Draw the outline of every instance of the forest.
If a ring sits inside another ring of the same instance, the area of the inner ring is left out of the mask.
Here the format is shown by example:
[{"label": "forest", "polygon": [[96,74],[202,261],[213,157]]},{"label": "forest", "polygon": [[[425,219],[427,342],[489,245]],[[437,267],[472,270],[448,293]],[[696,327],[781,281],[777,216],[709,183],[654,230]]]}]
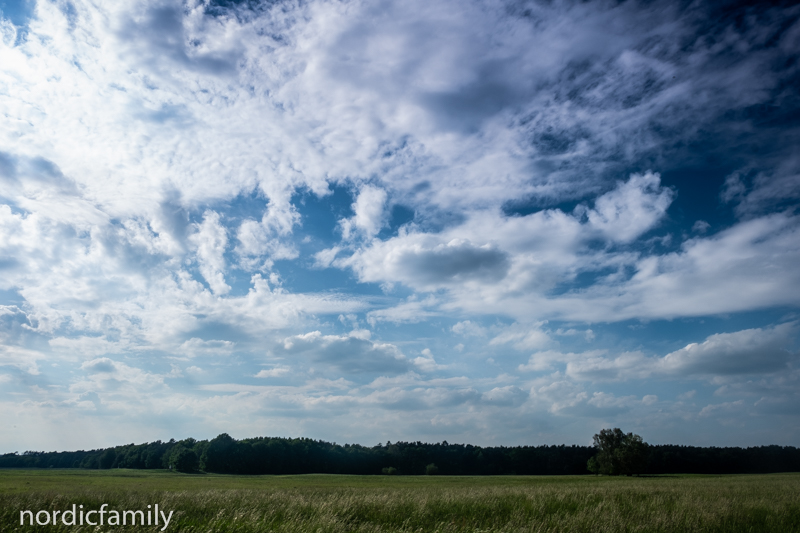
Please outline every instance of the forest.
[{"label": "forest", "polygon": [[[396,442],[367,447],[356,444],[339,444],[303,438],[280,438],[262,437],[237,440],[224,433],[210,440],[187,439],[123,445],[109,448],[84,451],[8,453],[0,456],[0,468],[171,469],[186,472],[202,472],[232,474],[326,474],[395,475],[573,475],[590,474],[586,463],[599,452],[592,446],[544,445],[540,446],[488,447],[448,443]],[[791,446],[727,447],[701,447],[670,445],[646,445],[646,459],[639,474],[662,474],[683,473],[716,474],[794,472],[800,471],[800,449]]]}]

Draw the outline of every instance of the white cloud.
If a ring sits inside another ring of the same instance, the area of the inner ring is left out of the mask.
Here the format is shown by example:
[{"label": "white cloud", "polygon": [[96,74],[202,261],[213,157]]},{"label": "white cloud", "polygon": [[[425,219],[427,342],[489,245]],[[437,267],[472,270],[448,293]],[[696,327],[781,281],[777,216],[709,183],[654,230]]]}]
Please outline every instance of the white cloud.
[{"label": "white cloud", "polygon": [[656,173],[633,174],[627,182],[620,182],[615,189],[597,198],[594,208],[586,211],[589,225],[601,232],[610,240],[623,243],[630,242],[649,230],[662,219],[674,196],[673,191],[660,187],[660,175]]},{"label": "white cloud", "polygon": [[336,246],[331,248],[325,249],[318,252],[314,256],[315,261],[315,265],[319,268],[327,268],[331,266],[337,255],[343,248]]},{"label": "white cloud", "polygon": [[603,392],[595,392],[590,399],[587,400],[587,404],[595,407],[599,409],[610,410],[625,410],[639,403],[638,399],[634,396],[618,397],[612,394]]},{"label": "white cloud", "polygon": [[559,378],[558,374],[549,379],[547,384],[536,386],[531,389],[531,396],[534,402],[540,403],[551,413],[557,413],[574,407],[588,400],[589,394],[579,386],[572,382],[565,380]]},{"label": "white cloud", "polygon": [[489,342],[492,345],[504,344],[511,343],[517,350],[530,350],[541,349],[553,344],[552,340],[548,333],[541,328],[543,322],[531,324],[514,324],[506,328]]},{"label": "white cloud", "polygon": [[0,366],[8,366],[15,367],[35,376],[40,373],[37,361],[46,359],[46,355],[40,352],[17,346],[10,346],[0,345]]},{"label": "white cloud", "polygon": [[278,365],[274,367],[269,369],[263,369],[254,375],[254,377],[261,378],[265,378],[280,377],[290,373],[292,368],[282,365]]},{"label": "white cloud", "polygon": [[166,392],[167,388],[164,382],[165,376],[144,371],[121,362],[103,357],[84,362],[80,368],[87,373],[87,378],[75,382],[70,385],[70,392],[80,394],[94,392],[112,401],[116,404],[134,400],[140,401],[145,398],[139,398],[140,393],[150,391]]},{"label": "white cloud", "polygon": [[693,390],[688,391],[679,395],[678,398],[680,400],[689,400],[693,398],[696,394],[697,391],[693,389]]},{"label": "white cloud", "polygon": [[622,353],[613,358],[608,358],[601,356],[599,351],[587,352],[587,357],[575,358],[567,363],[566,374],[574,379],[600,381],[648,377],[652,371],[650,367],[651,362],[645,355],[638,351]]},{"label": "white cloud", "polygon": [[[446,308],[540,318],[555,317],[574,320],[613,321],[634,318],[667,318],[745,310],[774,305],[792,305],[800,300],[800,294],[790,288],[800,286],[790,265],[796,261],[797,217],[781,214],[750,220],[708,237],[688,239],[679,251],[662,255],[598,250],[590,245],[595,230],[601,231],[612,241],[626,242],[652,227],[662,216],[672,197],[671,191],[659,187],[659,180],[654,174],[635,175],[599,201],[599,208],[589,211],[589,222],[581,223],[572,216],[556,210],[542,211],[523,217],[502,217],[484,213],[475,215],[463,223],[436,234],[411,229],[385,241],[375,241],[351,255],[334,260],[332,265],[354,269],[362,282],[399,282],[418,290],[429,291],[445,289],[451,298],[442,300]],[[592,286],[551,294],[559,284],[569,284],[580,273],[597,275]]]},{"label": "white cloud", "polygon": [[560,336],[565,336],[569,337],[573,336],[582,335],[587,342],[592,342],[595,338],[595,334],[592,329],[580,330],[573,328],[566,329],[562,328],[558,328],[555,332],[555,335]]},{"label": "white cloud", "polygon": [[641,400],[644,405],[652,405],[658,402],[658,396],[654,395],[645,395]]},{"label": "white cloud", "polygon": [[485,337],[487,334],[487,330],[478,324],[469,320],[467,320],[458,322],[452,326],[451,330],[456,334],[469,337],[471,336],[478,337]]},{"label": "white cloud", "polygon": [[519,405],[527,399],[530,393],[514,385],[508,385],[501,387],[496,387],[483,394],[483,400],[490,404],[504,406]]},{"label": "white cloud", "polygon": [[441,365],[436,362],[434,356],[429,348],[426,348],[421,351],[421,356],[414,358],[412,362],[423,372],[431,372],[437,370],[446,368],[446,365]]},{"label": "white cloud", "polygon": [[385,207],[387,196],[386,192],[382,189],[371,186],[365,186],[360,189],[356,202],[352,206],[354,213],[353,217],[341,221],[343,237],[345,239],[350,239],[353,233],[357,231],[364,235],[368,239],[373,238],[381,229],[385,224],[386,215],[385,211]]},{"label": "white cloud", "polygon": [[543,371],[554,370],[557,365],[569,364],[574,361],[584,361],[602,357],[607,352],[603,350],[596,350],[579,353],[564,353],[554,350],[536,351],[530,357],[528,363],[519,365],[517,370],[524,371]]},{"label": "white cloud", "polygon": [[[743,222],[709,237],[688,239],[678,251],[662,255],[614,254],[599,252],[580,255],[568,250],[557,254],[558,248],[549,250],[555,260],[549,265],[532,253],[531,260],[520,254],[514,260],[521,268],[511,267],[509,276],[500,287],[487,285],[454,292],[455,301],[449,305],[476,312],[497,312],[528,319],[566,319],[576,321],[616,321],[634,318],[658,319],[752,310],[781,305],[793,306],[800,302],[800,274],[792,267],[800,258],[797,247],[799,218],[783,214],[776,214]],[[546,292],[558,281],[565,281],[578,270],[589,272],[611,272],[600,276],[588,288],[577,288],[553,295]],[[547,280],[549,271],[556,272],[552,281]],[[538,273],[544,274],[543,279],[535,279]],[[544,279],[550,282],[539,286]],[[633,276],[627,272],[634,268]]]},{"label": "white cloud", "polygon": [[725,416],[731,417],[739,417],[746,412],[746,407],[741,399],[733,402],[726,402],[718,404],[709,404],[700,411],[699,415],[701,418]]},{"label": "white cloud", "polygon": [[796,322],[790,322],[769,328],[754,328],[731,333],[714,334],[701,343],[692,343],[681,349],[667,354],[658,363],[659,372],[682,375],[720,375],[743,374],[763,374],[786,370],[789,362],[798,358],[798,354],[787,349],[793,343],[798,330]]},{"label": "white cloud", "polygon": [[453,239],[447,242],[438,242],[439,236],[417,234],[404,236],[388,241],[376,242],[367,249],[357,251],[354,255],[346,259],[337,260],[334,265],[344,267],[353,267],[363,282],[397,281],[405,283],[411,287],[426,290],[449,284],[478,283],[484,280],[490,282],[502,279],[508,270],[508,255],[489,244],[476,245],[465,239]]},{"label": "white cloud", "polygon": [[204,356],[226,356],[231,354],[235,346],[235,343],[227,340],[204,340],[196,337],[192,337],[181,344],[177,351],[181,354],[191,357]]},{"label": "white cloud", "polygon": [[357,336],[324,335],[317,331],[288,337],[277,348],[277,352],[286,356],[296,356],[301,355],[315,362],[334,367],[347,374],[377,373],[382,374],[395,374],[405,372],[410,369],[410,363],[395,344],[376,342]]},{"label": "white cloud", "polygon": [[[680,252],[643,258],[636,264],[637,272],[624,286],[620,298],[607,300],[613,306],[605,312],[614,312],[617,317],[632,316],[670,317],[679,316],[697,316],[717,313],[750,310],[779,305],[793,305],[800,300],[800,275],[790,266],[800,259],[800,252],[796,247],[799,219],[781,214],[755,219],[738,225],[705,239],[698,238],[687,241]],[[591,299],[593,290],[586,295]]]},{"label": "white cloud", "polygon": [[237,233],[238,244],[236,250],[240,258],[240,266],[248,270],[259,269],[263,267],[270,269],[276,260],[297,258],[299,254],[298,250],[289,238],[293,228],[299,221],[299,215],[294,206],[286,202],[277,207],[274,202],[270,203],[260,222],[248,219],[242,222]]},{"label": "white cloud", "polygon": [[686,379],[691,377],[714,380],[724,376],[751,375],[768,375],[789,370],[790,363],[797,360],[800,354],[790,350],[797,336],[797,322],[789,322],[766,328],[757,328],[711,335],[703,343],[693,343],[663,356],[648,357],[640,351],[625,352],[610,356],[607,350],[595,350],[578,353],[563,353],[551,350],[534,353],[527,364],[518,366],[520,371],[548,371],[565,364],[565,375],[576,380],[607,381],[642,379],[653,377]]},{"label": "white cloud", "polygon": [[215,295],[224,295],[230,291],[230,286],[225,282],[224,273],[226,268],[224,256],[227,244],[227,236],[225,227],[220,222],[220,215],[213,211],[205,211],[203,218],[203,222],[197,226],[197,231],[188,238],[195,245],[200,271]]},{"label": "white cloud", "polygon": [[380,309],[370,310],[366,315],[368,322],[373,325],[380,322],[401,323],[415,323],[427,320],[439,314],[431,309],[436,307],[439,301],[436,297],[431,295],[421,300],[413,296],[403,302],[390,307],[385,307]]},{"label": "white cloud", "polygon": [[77,356],[82,359],[129,351],[134,345],[127,339],[121,342],[116,342],[110,341],[105,337],[76,336],[71,338],[65,337],[54,337],[47,342],[56,352],[62,352],[71,355]]}]

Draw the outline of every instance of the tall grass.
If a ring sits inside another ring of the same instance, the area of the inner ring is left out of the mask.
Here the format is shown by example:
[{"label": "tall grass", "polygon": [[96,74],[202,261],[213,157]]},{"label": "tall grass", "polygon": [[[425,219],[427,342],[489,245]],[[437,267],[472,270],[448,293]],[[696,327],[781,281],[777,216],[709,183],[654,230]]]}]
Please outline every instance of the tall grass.
[{"label": "tall grass", "polygon": [[[53,532],[159,531],[159,526],[96,527],[90,526],[19,526],[19,510],[64,509],[82,503],[85,509],[98,509],[103,502],[119,510],[138,510],[158,502],[160,509],[176,511],[166,532],[313,532],[317,533],[372,532],[621,532],[800,532],[800,474],[629,478],[561,477],[443,478],[415,478],[336,476],[272,476],[243,478],[238,476],[144,476],[121,478],[84,475],[55,488],[43,473],[29,485],[29,490],[19,490],[0,474],[0,531]],[[17,471],[15,480],[26,479],[26,474]]]}]

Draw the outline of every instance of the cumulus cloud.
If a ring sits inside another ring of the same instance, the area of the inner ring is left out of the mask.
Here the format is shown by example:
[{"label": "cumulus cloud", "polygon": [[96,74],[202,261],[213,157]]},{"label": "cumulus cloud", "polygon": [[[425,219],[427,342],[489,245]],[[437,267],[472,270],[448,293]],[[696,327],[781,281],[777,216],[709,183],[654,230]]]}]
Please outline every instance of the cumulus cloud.
[{"label": "cumulus cloud", "polygon": [[343,237],[345,239],[350,239],[353,233],[359,232],[369,239],[375,236],[381,229],[384,225],[386,216],[385,207],[387,196],[386,192],[382,189],[370,186],[364,186],[359,192],[356,201],[351,207],[355,213],[353,217],[341,221]]},{"label": "cumulus cloud", "polygon": [[424,372],[429,372],[440,369],[446,368],[446,365],[441,365],[436,362],[434,356],[429,348],[426,348],[421,351],[421,356],[416,358],[411,362]]},{"label": "cumulus cloud", "polygon": [[703,343],[692,343],[681,349],[668,354],[658,361],[658,368],[661,372],[680,375],[725,375],[770,373],[785,370],[789,362],[797,359],[798,353],[789,350],[796,337],[798,329],[796,322],[789,322],[769,328],[754,328],[731,333],[723,333],[710,336]]},{"label": "cumulus cloud", "polygon": [[116,372],[116,367],[113,361],[107,358],[98,358],[100,359],[95,359],[82,364],[81,368],[90,373],[112,373]]},{"label": "cumulus cloud", "polygon": [[778,214],[752,220],[735,226],[708,238],[690,239],[683,244],[681,251],[657,257],[642,258],[636,265],[637,272],[630,280],[619,302],[622,316],[630,312],[666,317],[691,314],[695,316],[723,312],[741,311],[776,305],[793,305],[800,297],[800,292],[796,291],[798,276],[790,265],[796,261],[800,252],[795,245],[800,219],[782,214]]},{"label": "cumulus cloud", "polygon": [[240,259],[240,265],[247,270],[271,268],[275,260],[292,259],[298,257],[299,253],[293,242],[289,238],[294,226],[299,222],[299,215],[293,205],[287,202],[276,205],[272,200],[267,207],[266,211],[259,222],[249,219],[242,222],[238,229],[237,234],[238,243],[236,251]]},{"label": "cumulus cloud", "polygon": [[[518,255],[519,271],[512,267],[513,283],[506,281],[514,290],[503,291],[490,287],[483,291],[455,292],[457,304],[471,310],[503,312],[522,318],[555,318],[582,321],[614,321],[635,318],[671,318],[760,309],[777,305],[795,305],[800,299],[798,275],[792,265],[800,259],[796,245],[799,218],[782,213],[753,219],[707,237],[698,237],[686,240],[678,251],[663,254],[644,255],[639,253],[609,254],[604,251],[578,255],[575,251],[549,250],[555,261],[549,266],[533,254],[529,261]],[[576,287],[553,293],[552,289],[580,272],[594,275],[594,282],[588,287]],[[548,276],[549,271],[555,271],[548,283],[537,287],[536,273]],[[523,287],[527,290],[521,295],[518,291]]]},{"label": "cumulus cloud", "polygon": [[120,402],[126,397],[132,399],[136,396],[135,391],[141,392],[149,390],[164,391],[166,387],[163,375],[156,374],[104,357],[84,362],[80,368],[88,374],[86,379],[73,383],[70,387],[70,392],[83,394],[91,392],[116,398]]},{"label": "cumulus cloud", "polygon": [[519,405],[525,401],[529,395],[528,391],[526,391],[514,385],[507,385],[509,386],[496,387],[483,394],[483,400],[488,403],[494,405],[504,406]]},{"label": "cumulus cloud", "polygon": [[[661,187],[659,178],[653,174],[635,175],[598,199],[594,208],[576,209],[576,216],[557,210],[540,211],[523,217],[504,217],[488,214],[477,215],[438,234],[411,229],[384,241],[373,242],[349,256],[331,260],[334,266],[353,269],[361,282],[400,283],[421,291],[446,290],[451,296],[448,306],[475,312],[481,310],[535,318],[557,317],[576,320],[622,320],[635,317],[670,318],[676,316],[693,316],[800,301],[800,295],[785,288],[799,286],[789,265],[795,261],[798,218],[787,214],[777,214],[750,220],[715,234],[687,239],[679,251],[665,254],[598,249],[593,243],[598,231],[611,244],[623,244],[643,234],[661,220],[674,195],[671,190]],[[589,287],[569,287],[580,274],[593,280]]]},{"label": "cumulus cloud", "polygon": [[601,232],[610,240],[623,243],[630,242],[649,230],[663,217],[674,196],[673,191],[660,187],[660,177],[657,173],[633,174],[628,181],[618,184],[615,189],[597,198],[594,208],[586,211],[590,226]]},{"label": "cumulus cloud", "polygon": [[361,250],[349,258],[336,261],[335,265],[344,267],[351,266],[356,270],[361,281],[369,282],[389,280],[403,282],[414,288],[426,289],[448,284],[459,284],[472,281],[497,281],[504,277],[509,267],[508,255],[489,244],[476,245],[465,239],[454,239],[447,242],[437,242],[438,238],[422,234],[408,235],[388,241],[376,243],[367,249]]},{"label": "cumulus cloud", "polygon": [[797,338],[797,322],[788,322],[767,328],[755,328],[711,335],[700,343],[693,343],[663,356],[648,356],[640,351],[625,352],[618,354],[609,354],[608,350],[594,350],[576,353],[564,353],[552,350],[538,351],[531,355],[528,363],[519,366],[519,371],[546,371],[563,367],[566,376],[577,380],[606,381],[640,379],[652,377],[671,378],[694,378],[717,379],[726,376],[749,375],[767,375],[789,370],[790,364],[796,361],[800,354],[791,349]]},{"label": "cumulus cloud", "polygon": [[483,337],[487,335],[487,330],[478,324],[469,320],[459,321],[450,328],[454,333],[465,336]]},{"label": "cumulus cloud", "polygon": [[383,374],[395,374],[405,372],[410,369],[410,363],[400,350],[394,344],[375,342],[355,336],[324,335],[317,331],[285,338],[282,344],[277,347],[278,353],[287,355],[308,357],[311,361],[334,367],[343,372],[350,374],[376,373]]},{"label": "cumulus cloud", "polygon": [[189,357],[206,356],[213,356],[230,355],[235,346],[235,343],[227,340],[204,340],[196,337],[192,337],[181,344],[178,350],[178,352]]}]

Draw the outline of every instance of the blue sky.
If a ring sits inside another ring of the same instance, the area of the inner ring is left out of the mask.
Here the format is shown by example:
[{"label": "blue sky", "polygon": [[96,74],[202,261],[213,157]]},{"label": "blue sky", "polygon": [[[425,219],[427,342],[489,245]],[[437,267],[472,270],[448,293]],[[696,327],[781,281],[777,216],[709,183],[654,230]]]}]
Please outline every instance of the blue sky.
[{"label": "blue sky", "polygon": [[370,445],[391,440],[463,442],[484,445],[586,444],[604,426],[636,432],[649,442],[700,445],[798,445],[800,434],[800,61],[800,7],[786,3],[752,6],[714,2],[294,1],[3,1],[0,5],[0,419],[0,451],[78,449],[183,437],[300,436]]}]

